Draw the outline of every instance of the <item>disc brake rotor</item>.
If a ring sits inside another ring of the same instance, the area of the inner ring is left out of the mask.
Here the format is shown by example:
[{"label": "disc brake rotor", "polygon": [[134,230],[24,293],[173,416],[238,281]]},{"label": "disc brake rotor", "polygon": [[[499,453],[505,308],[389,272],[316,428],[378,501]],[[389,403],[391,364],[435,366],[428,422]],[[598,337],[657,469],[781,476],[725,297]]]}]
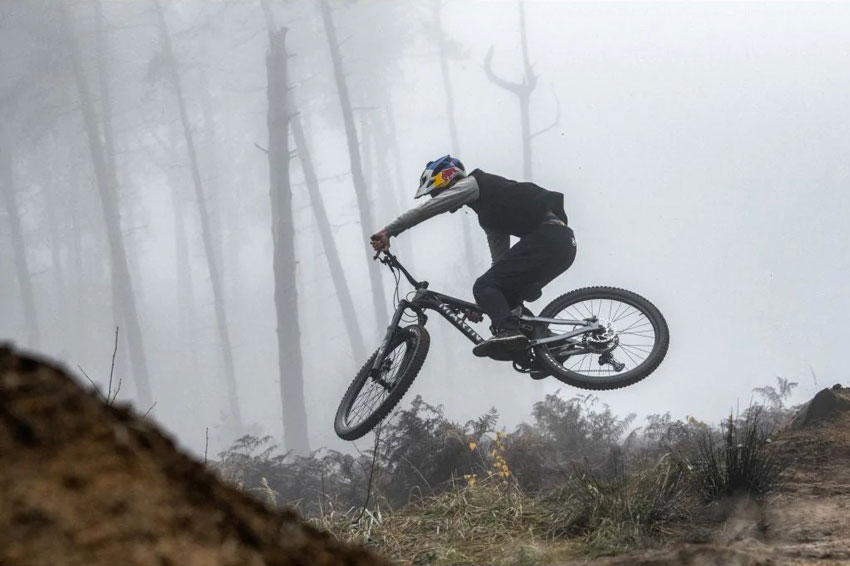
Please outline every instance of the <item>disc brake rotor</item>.
[{"label": "disc brake rotor", "polygon": [[599,319],[597,323],[604,327],[602,331],[598,331],[585,336],[584,341],[587,346],[596,353],[604,354],[610,352],[616,348],[619,342],[618,334],[615,327],[610,321],[603,319]]}]

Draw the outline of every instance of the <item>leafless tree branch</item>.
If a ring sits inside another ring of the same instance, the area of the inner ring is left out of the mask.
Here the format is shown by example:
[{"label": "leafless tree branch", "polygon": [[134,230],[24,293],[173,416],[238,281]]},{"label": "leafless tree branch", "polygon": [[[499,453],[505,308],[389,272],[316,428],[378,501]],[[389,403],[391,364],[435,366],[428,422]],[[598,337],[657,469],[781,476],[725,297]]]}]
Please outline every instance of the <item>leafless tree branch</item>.
[{"label": "leafless tree branch", "polygon": [[158,402],[154,402],[151,406],[143,415],[143,417],[147,417],[155,407],[156,406]]},{"label": "leafless tree branch", "polygon": [[553,85],[552,86],[552,90],[553,96],[555,100],[556,106],[556,115],[552,123],[544,128],[535,132],[531,134],[530,139],[533,139],[538,136],[558,126],[560,121],[561,115],[561,109],[559,99]]},{"label": "leafless tree branch", "polygon": [[494,50],[493,46],[491,46],[485,58],[484,65],[484,70],[489,80],[502,88],[510,91],[519,96],[525,93],[527,89],[527,85],[524,83],[518,83],[506,80],[498,76],[493,72],[492,65],[492,61]]},{"label": "leafless tree branch", "polygon": [[121,381],[119,380],[118,386],[113,397],[112,390],[113,378],[115,366],[116,354],[117,356],[118,343],[119,327],[116,325],[115,334],[115,338],[110,371],[107,398],[108,405],[111,405],[117,397],[118,392],[120,389]]},{"label": "leafless tree branch", "polygon": [[103,395],[98,386],[89,376],[86,372],[81,366],[77,365],[78,368],[83,375],[89,382],[93,386],[95,391],[101,398],[104,402],[108,402],[107,398]]}]

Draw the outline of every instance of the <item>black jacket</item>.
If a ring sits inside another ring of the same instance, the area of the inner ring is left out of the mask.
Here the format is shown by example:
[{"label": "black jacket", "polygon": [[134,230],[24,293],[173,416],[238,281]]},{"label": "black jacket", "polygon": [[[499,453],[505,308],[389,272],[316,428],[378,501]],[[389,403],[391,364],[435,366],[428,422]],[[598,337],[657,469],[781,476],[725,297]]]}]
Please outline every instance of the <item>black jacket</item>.
[{"label": "black jacket", "polygon": [[546,190],[531,182],[518,182],[476,169],[469,174],[475,178],[479,188],[479,198],[468,205],[477,213],[482,228],[521,237],[535,230],[549,210],[566,224],[568,220],[564,208],[564,195],[558,192]]}]

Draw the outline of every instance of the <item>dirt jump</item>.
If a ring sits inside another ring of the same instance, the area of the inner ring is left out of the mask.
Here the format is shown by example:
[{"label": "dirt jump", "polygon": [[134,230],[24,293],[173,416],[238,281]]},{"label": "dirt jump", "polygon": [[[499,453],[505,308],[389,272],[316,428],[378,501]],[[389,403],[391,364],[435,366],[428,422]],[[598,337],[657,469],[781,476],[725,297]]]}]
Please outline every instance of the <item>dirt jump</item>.
[{"label": "dirt jump", "polygon": [[127,408],[109,407],[53,365],[0,348],[0,566],[148,566],[379,565],[388,563],[362,548],[343,544],[300,520],[295,513],[272,511],[259,502],[222,483],[200,463],[179,452],[172,441],[147,420],[137,417]]}]

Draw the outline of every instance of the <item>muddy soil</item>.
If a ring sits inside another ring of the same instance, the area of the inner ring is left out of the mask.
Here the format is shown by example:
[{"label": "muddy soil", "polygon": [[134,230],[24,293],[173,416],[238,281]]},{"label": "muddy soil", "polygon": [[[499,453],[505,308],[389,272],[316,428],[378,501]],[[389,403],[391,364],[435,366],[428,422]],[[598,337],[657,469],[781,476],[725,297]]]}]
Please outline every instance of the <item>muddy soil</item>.
[{"label": "muddy soil", "polygon": [[176,449],[173,441],[149,422],[125,408],[107,406],[57,367],[0,347],[0,566],[155,566],[378,565],[389,564],[366,550],[335,541],[326,534],[303,523],[295,513],[272,510],[222,483],[201,465]]}]

